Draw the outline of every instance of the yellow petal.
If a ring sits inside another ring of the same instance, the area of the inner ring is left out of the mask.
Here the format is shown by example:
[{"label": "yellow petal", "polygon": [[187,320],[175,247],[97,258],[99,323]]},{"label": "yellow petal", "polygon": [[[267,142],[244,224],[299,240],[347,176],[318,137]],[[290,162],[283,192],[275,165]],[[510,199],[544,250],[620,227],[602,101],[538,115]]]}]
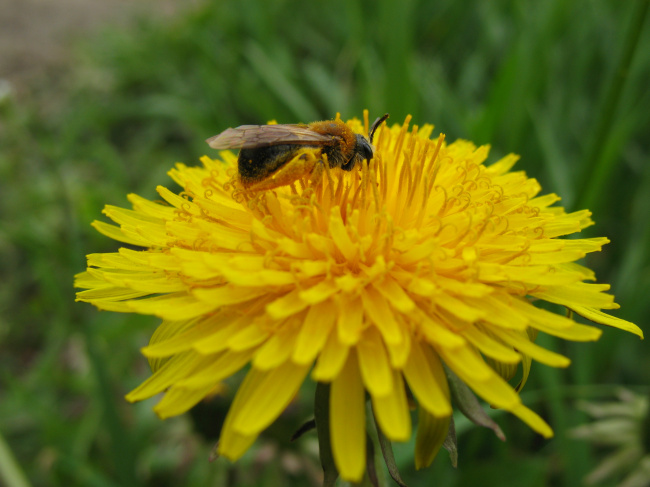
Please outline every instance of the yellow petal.
[{"label": "yellow petal", "polygon": [[267,289],[233,286],[235,285],[224,285],[220,286],[201,288],[197,287],[192,290],[192,294],[200,301],[210,304],[213,309],[223,306],[247,302],[253,299],[268,293]]},{"label": "yellow petal", "polygon": [[442,366],[438,357],[429,347],[414,340],[409,357],[403,372],[411,390],[421,406],[435,416],[449,416],[452,412],[449,396],[449,387]]},{"label": "yellow petal", "polygon": [[108,285],[103,279],[88,272],[84,270],[84,272],[79,273],[74,276],[74,285],[76,288],[87,289],[92,289],[96,287],[114,287]]},{"label": "yellow petal", "polygon": [[603,292],[610,289],[610,286],[605,284],[594,284],[579,282],[570,285],[549,287],[541,291],[531,292],[532,296],[554,303],[568,306],[584,308],[609,309],[615,309],[619,307],[614,302],[614,297]]},{"label": "yellow petal", "polygon": [[337,327],[338,337],[341,342],[345,344],[350,345],[357,343],[361,334],[363,323],[363,308],[361,299],[356,297],[350,298],[342,294],[337,302]]},{"label": "yellow petal", "polygon": [[249,349],[240,352],[230,351],[228,350],[210,357],[211,361],[206,361],[206,365],[196,369],[191,375],[184,379],[178,380],[176,384],[180,387],[187,389],[198,389],[206,387],[212,387],[217,383],[231,376],[247,364],[251,359],[256,349]]},{"label": "yellow petal", "polygon": [[511,347],[507,346],[500,342],[492,338],[483,330],[474,325],[470,325],[461,332],[464,337],[481,351],[484,355],[500,361],[506,363],[514,364],[519,362],[521,356]]},{"label": "yellow petal", "polygon": [[326,301],[315,305],[310,308],[298,332],[297,340],[293,350],[292,360],[296,363],[301,364],[307,364],[312,362],[324,346],[329,335],[333,327],[336,316],[332,311],[333,303]]},{"label": "yellow petal", "polygon": [[372,284],[396,310],[406,314],[415,308],[415,304],[400,285],[395,280],[388,276],[380,282]]},{"label": "yellow petal", "polygon": [[104,208],[103,213],[113,220],[115,222],[121,225],[125,225],[136,226],[144,224],[152,224],[164,227],[165,221],[162,219],[151,216],[141,212],[126,209],[107,204]]},{"label": "yellow petal", "polygon": [[642,339],[644,338],[643,332],[637,325],[622,319],[614,317],[596,309],[582,306],[568,305],[568,307],[578,314],[594,322],[617,328],[636,334]]},{"label": "yellow petal", "polygon": [[142,250],[138,251],[125,248],[119,249],[119,254],[131,261],[146,267],[151,267],[167,271],[179,271],[181,268],[179,260],[175,255],[166,253],[160,251]]},{"label": "yellow petal", "polygon": [[400,326],[403,331],[402,336],[402,341],[398,343],[387,343],[385,344],[388,351],[391,364],[393,368],[401,370],[405,365],[410,352],[412,339],[411,334],[407,332],[409,326],[408,323],[403,320],[402,316],[398,315]]},{"label": "yellow petal", "polygon": [[215,384],[211,384],[198,389],[187,389],[174,385],[167,391],[162,399],[153,409],[161,419],[164,419],[184,413],[194,406],[205,397],[213,389]]},{"label": "yellow petal", "polygon": [[294,290],[277,299],[268,305],[266,307],[266,311],[271,318],[277,320],[285,318],[295,314],[305,309],[308,305],[308,303],[300,298],[300,293],[298,290]]},{"label": "yellow petal", "polygon": [[233,428],[234,419],[237,415],[244,402],[257,387],[262,379],[262,375],[253,373],[250,371],[246,376],[239,388],[230,407],[223,425],[218,445],[218,453],[232,461],[234,461],[241,457],[257,438],[257,434],[242,434]]},{"label": "yellow petal", "polygon": [[584,277],[581,272],[572,272],[558,267],[542,265],[536,266],[532,265],[520,266],[505,266],[501,265],[500,270],[506,277],[509,280],[545,286],[556,286],[569,285],[581,281]]},{"label": "yellow petal", "polygon": [[226,204],[227,200],[216,201],[204,199],[195,200],[199,207],[210,216],[217,218],[223,218],[226,214],[229,223],[245,228],[249,226],[252,219],[252,215],[246,211],[242,211],[240,207],[232,205],[227,206]]},{"label": "yellow petal", "polygon": [[102,234],[114,240],[136,246],[146,247],[150,245],[150,241],[142,236],[130,234],[129,235],[125,234],[121,228],[101,221],[94,221],[91,225]]},{"label": "yellow petal", "polygon": [[359,482],[363,476],[365,470],[366,440],[365,415],[365,395],[357,363],[356,355],[353,351],[349,355],[344,367],[336,378],[332,381],[330,393],[330,423],[332,446],[332,450],[336,465],[342,478],[354,482]]},{"label": "yellow petal", "polygon": [[165,327],[160,326],[152,338],[149,345],[141,349],[142,354],[149,358],[158,357],[166,357],[184,351],[191,349],[198,342],[217,333],[228,325],[232,320],[234,316],[223,314],[218,314],[205,320],[179,321],[169,321],[165,322]]},{"label": "yellow petal", "polygon": [[443,277],[445,276],[435,276],[436,284],[452,293],[450,294],[461,295],[471,297],[481,298],[494,292],[494,288],[485,284],[477,282],[468,282],[458,279],[459,280]]},{"label": "yellow petal", "polygon": [[441,293],[435,297],[435,304],[461,320],[468,322],[474,322],[482,318],[487,314],[480,308],[475,308],[467,304],[465,300],[458,299],[446,293]]},{"label": "yellow petal", "polygon": [[257,320],[253,320],[242,328],[229,338],[226,344],[228,348],[234,351],[242,351],[257,346],[266,341],[271,334],[270,330],[264,328],[259,325]]},{"label": "yellow petal", "polygon": [[520,158],[520,156],[515,154],[508,154],[502,158],[498,161],[492,164],[486,168],[486,172],[490,173],[496,176],[507,173],[514,165]]},{"label": "yellow petal", "polygon": [[282,411],[287,407],[298,391],[310,367],[297,365],[289,360],[283,364],[269,371],[260,371],[253,368],[248,372],[255,377],[256,387],[248,392],[242,399],[241,406],[237,409],[232,426],[238,432],[243,435],[253,435],[257,434],[273,422]]},{"label": "yellow petal", "polygon": [[411,435],[411,420],[403,381],[401,373],[397,371],[392,371],[392,381],[394,385],[392,393],[386,396],[376,396],[371,394],[374,413],[378,423],[385,435],[390,439],[394,441],[407,441]]},{"label": "yellow petal", "polygon": [[166,201],[171,205],[176,208],[182,209],[195,216],[200,216],[200,208],[190,200],[172,192],[168,189],[164,187],[159,185],[156,189],[159,195]]},{"label": "yellow petal", "polygon": [[551,238],[566,235],[577,232],[593,224],[593,221],[588,217],[592,214],[587,210],[582,210],[567,214],[566,214],[549,221],[547,221],[544,227],[544,236]]},{"label": "yellow petal", "polygon": [[412,316],[414,321],[421,324],[419,329],[430,343],[449,348],[455,348],[464,346],[467,342],[463,337],[451,331],[444,322],[443,322],[436,317],[430,317],[423,313],[417,313]]},{"label": "yellow petal", "polygon": [[518,309],[529,318],[531,326],[536,329],[557,337],[578,341],[591,341],[596,340],[601,336],[602,332],[597,328],[576,323],[572,320],[564,316],[556,314],[540,308],[538,308],[524,300],[512,299],[511,304],[514,308]]},{"label": "yellow petal", "polygon": [[104,275],[107,281],[117,284],[136,291],[146,292],[147,294],[180,292],[186,290],[186,284],[176,276],[166,275],[162,275],[158,272],[146,273],[141,272],[136,274],[128,273],[106,272]]},{"label": "yellow petal", "polygon": [[527,255],[529,264],[538,265],[561,264],[575,261],[583,258],[586,254],[580,250],[568,249],[564,249],[560,251],[550,252],[543,252],[531,253]]},{"label": "yellow petal", "polygon": [[496,327],[489,327],[490,331],[506,343],[539,362],[554,367],[567,367],[571,362],[568,358],[539,346],[531,341],[526,333],[513,330],[507,330]]},{"label": "yellow petal", "polygon": [[504,293],[495,293],[480,300],[476,299],[466,299],[475,306],[480,307],[487,312],[484,318],[485,321],[502,327],[520,330],[525,330],[529,323],[527,316],[519,312],[513,307],[511,303],[515,298]]},{"label": "yellow petal", "polygon": [[204,357],[192,352],[186,352],[172,357],[148,379],[135,389],[125,396],[130,403],[148,398],[164,390],[168,387],[191,374],[193,370],[209,363]]},{"label": "yellow petal", "polygon": [[296,278],[294,274],[290,272],[280,271],[276,270],[264,269],[254,272],[236,269],[232,267],[222,266],[219,270],[223,276],[229,283],[247,287],[264,287],[290,285],[296,283]]},{"label": "yellow petal", "polygon": [[399,325],[395,319],[392,311],[382,296],[375,290],[371,287],[367,287],[361,294],[365,312],[369,318],[381,332],[383,338],[386,343],[398,343],[402,341],[402,336]]},{"label": "yellow petal", "polygon": [[169,206],[158,204],[132,193],[127,196],[127,198],[132,204],[134,209],[137,211],[156,218],[164,220],[173,219],[174,217],[175,209]]},{"label": "yellow petal", "polygon": [[329,382],[339,375],[346,361],[348,354],[349,346],[340,342],[337,337],[337,333],[330,333],[320,354],[316,365],[312,373],[313,381]]},{"label": "yellow petal", "polygon": [[332,281],[327,280],[320,282],[316,285],[306,290],[298,292],[301,300],[309,304],[317,304],[327,299],[339,290],[338,286]]},{"label": "yellow petal", "polygon": [[[87,255],[87,262],[89,267],[94,267],[120,269],[144,272],[154,272],[146,263],[139,262],[138,260],[130,259],[123,252],[128,249],[121,248],[119,252],[115,253],[97,253]],[[143,253],[142,251],[138,252],[130,250],[136,255]]]},{"label": "yellow petal", "polygon": [[415,448],[415,466],[418,470],[429,466],[437,455],[448,433],[451,416],[449,415],[441,417],[434,416],[421,407],[418,411],[418,423]]},{"label": "yellow petal", "polygon": [[[532,367],[532,360],[530,356],[522,354],[522,377],[520,381],[515,388],[516,392],[520,392],[523,388],[527,381]],[[505,379],[508,380],[510,379]]]},{"label": "yellow petal", "polygon": [[210,312],[216,309],[214,305],[208,302],[200,301],[193,296],[183,293],[175,293],[155,297],[128,302],[132,311],[144,314],[152,314],[168,320],[179,320],[190,319]]},{"label": "yellow petal", "polygon": [[373,328],[367,328],[361,339],[356,346],[360,370],[366,388],[373,396],[382,397],[389,395],[393,392],[392,370],[388,360],[386,349],[377,330]]},{"label": "yellow petal", "polygon": [[[107,306],[111,303],[124,306],[129,311],[128,300],[130,300],[149,295],[149,292],[135,291],[127,288],[107,285],[104,280],[104,284],[100,286],[94,286],[93,288],[77,293],[77,301],[91,302],[99,307]],[[87,284],[88,279],[84,277],[80,287]],[[113,303],[116,301],[126,301],[123,303]],[[89,287],[93,285],[90,283]]]},{"label": "yellow petal", "polygon": [[549,425],[538,415],[534,412],[526,407],[522,404],[520,404],[510,409],[510,412],[516,415],[530,427],[537,432],[546,438],[550,438],[553,436],[553,432]]},{"label": "yellow petal", "polygon": [[475,380],[479,381],[486,380],[494,373],[490,367],[486,364],[477,352],[469,345],[464,346],[451,349],[446,349],[442,347],[435,347],[446,363],[459,375],[470,376]]},{"label": "yellow petal", "polygon": [[[245,329],[255,326],[256,318],[253,316],[244,315],[243,317],[231,320],[223,326],[214,329],[212,333],[204,338],[195,341],[192,346],[198,352],[206,355],[222,351],[228,348],[230,342],[234,337]],[[240,346],[241,350],[251,348],[248,346]]]},{"label": "yellow petal", "polygon": [[196,326],[197,323],[201,321],[200,319],[193,319],[191,320],[171,321],[165,320],[158,326],[149,341],[149,346],[153,346],[159,343],[165,342],[175,336],[182,334]]},{"label": "yellow petal", "polygon": [[346,260],[351,263],[356,262],[357,250],[357,245],[353,243],[348,233],[345,225],[341,217],[341,211],[340,207],[336,206],[330,210],[329,231],[332,239]]},{"label": "yellow petal", "polygon": [[296,333],[292,330],[284,331],[274,333],[270,337],[257,351],[252,365],[259,370],[268,370],[276,367],[288,360],[295,347]]}]

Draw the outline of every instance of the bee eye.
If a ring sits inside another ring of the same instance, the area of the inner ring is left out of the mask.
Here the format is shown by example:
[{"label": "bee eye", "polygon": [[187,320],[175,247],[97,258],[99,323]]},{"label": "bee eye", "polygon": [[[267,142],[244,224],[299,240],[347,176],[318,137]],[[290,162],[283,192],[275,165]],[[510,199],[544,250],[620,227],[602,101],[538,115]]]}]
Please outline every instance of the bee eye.
[{"label": "bee eye", "polygon": [[359,156],[363,159],[369,160],[373,158],[373,152],[372,147],[365,137],[361,136],[362,135],[357,135],[357,152]]}]

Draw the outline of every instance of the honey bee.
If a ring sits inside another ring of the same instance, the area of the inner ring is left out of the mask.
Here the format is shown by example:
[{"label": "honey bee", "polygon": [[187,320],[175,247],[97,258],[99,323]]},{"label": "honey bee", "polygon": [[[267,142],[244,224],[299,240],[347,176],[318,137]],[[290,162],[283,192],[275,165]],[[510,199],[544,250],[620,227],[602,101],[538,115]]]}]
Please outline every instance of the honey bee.
[{"label": "honey bee", "polygon": [[[210,147],[217,149],[230,149],[239,148],[238,165],[239,180],[246,189],[255,191],[271,189],[290,184],[302,177],[309,176],[313,181],[318,179],[322,173],[324,159],[330,168],[339,168],[346,171],[351,171],[365,159],[369,161],[374,156],[373,137],[378,127],[388,118],[388,113],[374,121],[369,131],[368,139],[362,135],[354,133],[347,124],[338,119],[315,122],[308,124],[246,125],[228,129],[206,140]],[[302,149],[315,149],[311,158],[306,152],[299,154]]]}]

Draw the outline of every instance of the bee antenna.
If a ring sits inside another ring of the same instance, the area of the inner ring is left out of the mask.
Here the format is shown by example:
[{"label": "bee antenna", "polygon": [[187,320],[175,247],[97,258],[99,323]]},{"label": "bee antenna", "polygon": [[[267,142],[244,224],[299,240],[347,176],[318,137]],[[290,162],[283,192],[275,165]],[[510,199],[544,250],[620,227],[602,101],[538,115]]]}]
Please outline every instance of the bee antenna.
[{"label": "bee antenna", "polygon": [[373,138],[375,133],[377,129],[383,122],[389,118],[389,114],[387,112],[385,115],[376,119],[373,123],[370,129],[369,136],[369,140],[372,145]]}]

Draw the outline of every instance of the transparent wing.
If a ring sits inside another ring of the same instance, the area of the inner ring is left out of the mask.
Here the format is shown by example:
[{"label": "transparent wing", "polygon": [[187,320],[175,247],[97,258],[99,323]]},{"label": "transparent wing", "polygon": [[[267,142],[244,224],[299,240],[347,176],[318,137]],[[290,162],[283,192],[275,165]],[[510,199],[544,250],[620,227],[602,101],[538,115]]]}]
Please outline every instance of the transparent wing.
[{"label": "transparent wing", "polygon": [[314,131],[303,125],[276,124],[278,125],[244,125],[234,128],[230,128],[219,134],[209,138],[205,141],[214,149],[251,148],[262,147],[283,144],[311,144],[318,145],[332,140],[332,136],[321,134]]}]

